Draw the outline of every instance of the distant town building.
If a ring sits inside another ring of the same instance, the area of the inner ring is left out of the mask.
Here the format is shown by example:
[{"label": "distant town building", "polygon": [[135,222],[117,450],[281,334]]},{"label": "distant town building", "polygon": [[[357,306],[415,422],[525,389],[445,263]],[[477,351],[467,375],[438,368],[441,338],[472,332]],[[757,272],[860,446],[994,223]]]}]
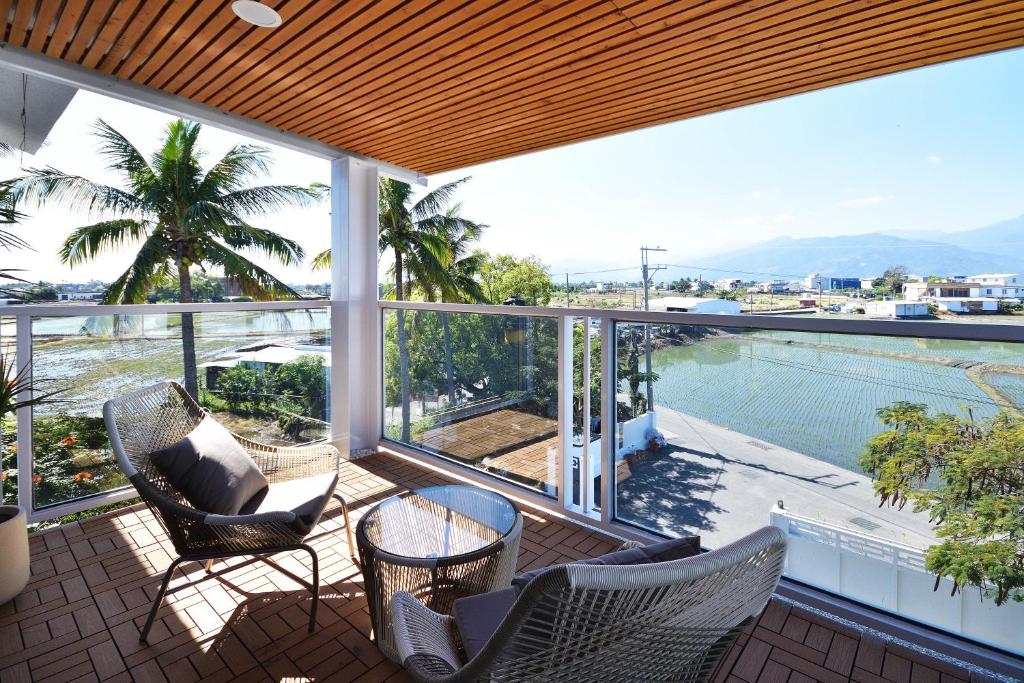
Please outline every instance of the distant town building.
[{"label": "distant town building", "polygon": [[970,276],[970,280],[979,283],[981,296],[1002,299],[1018,299],[1024,296],[1024,276],[1014,273],[986,273]]},{"label": "distant town building", "polygon": [[757,284],[757,291],[764,293],[769,293],[778,294],[787,291],[787,283],[782,280],[774,280],[772,281],[764,282]]},{"label": "distant town building", "polygon": [[865,312],[869,317],[880,318],[903,319],[925,317],[929,315],[929,305],[925,302],[896,301],[890,300],[888,301],[874,301],[866,302],[864,306]]},{"label": "distant town building", "polygon": [[935,298],[931,301],[937,306],[939,310],[958,314],[971,313],[975,314],[980,313],[994,313],[999,311],[999,302],[997,299],[983,298]]},{"label": "distant town building", "polygon": [[938,281],[934,282],[908,282],[903,285],[904,298],[908,301],[919,301],[937,298],[978,298],[982,296],[980,283],[974,282],[963,282]]},{"label": "distant town building", "polygon": [[941,311],[953,313],[993,313],[999,311],[999,299],[987,295],[986,291],[990,292],[1000,287],[993,285],[986,286],[973,280],[960,282],[955,281],[909,282],[904,284],[904,298],[910,302],[921,302],[933,304]]},{"label": "distant town building", "polygon": [[873,289],[874,285],[874,281],[879,278],[873,277],[867,278],[860,278],[860,288],[864,290],[868,290]]},{"label": "distant town building", "polygon": [[861,278],[824,276],[816,273],[810,275],[803,280],[802,284],[806,291],[825,291],[849,289],[861,289]]},{"label": "distant town building", "polygon": [[713,283],[716,290],[733,290],[737,289],[741,286],[743,281],[740,279],[734,278],[718,279]]},{"label": "distant town building", "polygon": [[58,293],[58,301],[98,301],[102,300],[104,293],[103,291],[63,291]]},{"label": "distant town building", "polygon": [[723,299],[713,298],[685,297],[670,296],[650,300],[650,310],[658,311],[681,312],[715,314],[739,314],[741,310],[740,302]]}]

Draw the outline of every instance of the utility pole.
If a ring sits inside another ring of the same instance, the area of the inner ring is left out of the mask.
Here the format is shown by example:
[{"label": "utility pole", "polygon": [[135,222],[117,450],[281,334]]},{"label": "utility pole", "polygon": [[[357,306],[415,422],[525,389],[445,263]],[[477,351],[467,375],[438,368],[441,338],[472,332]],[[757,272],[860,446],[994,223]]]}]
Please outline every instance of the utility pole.
[{"label": "utility pole", "polygon": [[567,308],[571,307],[570,298],[570,290],[569,279],[569,275],[567,272],[566,277],[566,288]]},{"label": "utility pole", "polygon": [[[664,252],[668,250],[658,247],[641,247],[644,302],[644,310],[649,312],[649,288],[651,275],[660,270],[664,270],[665,266],[656,266],[652,269],[649,264],[648,252]],[[651,380],[652,362],[651,323],[645,323],[645,354],[647,379],[646,383],[647,393],[647,411],[653,410],[653,385]]]}]

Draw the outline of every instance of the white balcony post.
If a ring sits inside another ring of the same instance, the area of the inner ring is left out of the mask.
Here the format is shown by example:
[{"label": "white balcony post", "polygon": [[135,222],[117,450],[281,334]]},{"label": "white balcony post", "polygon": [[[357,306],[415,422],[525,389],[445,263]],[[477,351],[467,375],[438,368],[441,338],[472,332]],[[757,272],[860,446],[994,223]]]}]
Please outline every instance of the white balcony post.
[{"label": "white balcony post", "polygon": [[558,395],[558,417],[559,449],[556,467],[559,474],[557,483],[559,506],[563,509],[572,502],[572,487],[573,405],[573,317],[567,315],[558,317],[558,381],[557,385]]},{"label": "white balcony post", "polygon": [[582,435],[582,449],[580,457],[580,494],[579,499],[581,508],[584,514],[589,514],[593,508],[592,494],[593,484],[590,476],[591,468],[591,459],[590,442],[592,437],[590,416],[591,408],[590,378],[592,373],[591,362],[591,348],[590,329],[592,317],[584,316],[582,320],[583,327],[582,364],[581,372],[582,378],[582,420],[583,424]]},{"label": "white balcony post", "polygon": [[343,157],[331,161],[331,331],[332,351],[330,403],[331,440],[347,458],[377,447],[381,430],[380,369],[380,329],[377,302],[378,172],[375,166],[350,157]]},{"label": "white balcony post", "polygon": [[[22,407],[17,410],[16,419],[16,429],[17,447],[16,452],[18,479],[17,486],[17,503],[31,515],[33,511],[32,480],[33,473],[32,460],[33,454],[32,407]],[[16,316],[16,371],[23,381],[31,382],[32,374],[31,362],[32,358],[31,315],[21,314]],[[22,390],[16,397],[17,402],[26,401],[32,398],[32,390]]]},{"label": "white balcony post", "polygon": [[616,440],[616,423],[615,340],[615,320],[603,316],[600,327],[601,351],[601,448],[600,452],[601,462],[601,521],[609,524],[613,519]]}]

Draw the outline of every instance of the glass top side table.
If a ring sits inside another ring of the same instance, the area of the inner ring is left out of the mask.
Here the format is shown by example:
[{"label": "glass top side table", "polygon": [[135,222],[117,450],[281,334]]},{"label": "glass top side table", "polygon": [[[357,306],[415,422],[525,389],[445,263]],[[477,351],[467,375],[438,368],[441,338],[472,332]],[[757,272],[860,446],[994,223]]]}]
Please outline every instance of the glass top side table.
[{"label": "glass top side table", "polygon": [[508,587],[514,571],[522,529],[522,517],[515,505],[502,495],[473,486],[447,485],[424,488],[386,499],[364,514],[356,529],[357,542],[375,637],[383,653],[393,660],[398,656],[391,637],[389,603],[396,591],[410,592],[436,612],[449,613],[456,598]]}]

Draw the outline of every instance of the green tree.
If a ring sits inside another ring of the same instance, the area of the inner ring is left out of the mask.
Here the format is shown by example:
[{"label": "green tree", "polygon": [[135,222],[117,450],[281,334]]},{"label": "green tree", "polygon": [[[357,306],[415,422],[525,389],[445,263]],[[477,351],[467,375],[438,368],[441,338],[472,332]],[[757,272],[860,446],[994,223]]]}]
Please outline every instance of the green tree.
[{"label": "green tree", "polygon": [[916,511],[926,511],[936,524],[936,534],[941,541],[927,550],[926,569],[954,581],[955,589],[974,584],[1000,605],[1011,599],[1024,602],[1024,419],[1003,412],[993,419],[980,422],[943,413],[931,416],[923,404],[899,402],[878,410],[878,417],[889,428],[871,439],[859,463],[877,479],[874,489],[883,502],[902,508],[910,501]]},{"label": "green tree", "polygon": [[519,258],[505,253],[492,257],[488,254],[480,270],[481,287],[490,303],[501,304],[510,299],[518,297],[525,301],[526,305],[535,306],[548,306],[554,289],[548,267],[535,256]]},{"label": "green tree", "polygon": [[[224,286],[220,279],[200,272],[193,272],[191,276],[191,285],[193,301],[202,302],[219,302],[224,300]],[[155,286],[147,296],[147,300],[152,303],[178,302],[180,298],[180,281],[175,277]]]},{"label": "green tree", "polygon": [[325,418],[326,410],[327,375],[323,356],[312,354],[305,354],[294,360],[281,365],[273,372],[273,381],[274,393],[281,398],[286,398],[299,405],[304,415],[321,420]]},{"label": "green tree", "polygon": [[[25,218],[24,214],[17,210],[16,198],[13,193],[12,188],[17,179],[0,181],[0,250],[10,251],[15,249],[30,248],[24,240],[9,229],[19,223]],[[27,284],[27,281],[15,274],[24,269],[10,268],[0,268],[0,281],[15,282]],[[13,148],[5,143],[0,142],[0,159],[13,153]],[[0,288],[0,295],[20,298],[20,292],[6,288]]]},{"label": "green tree", "polygon": [[670,285],[670,289],[680,292],[684,293],[689,292],[692,285],[693,285],[693,281],[689,278],[684,277],[677,280]]},{"label": "green tree", "polygon": [[268,399],[268,390],[266,374],[254,369],[239,365],[222,370],[217,378],[215,389],[233,412],[242,412],[247,404],[251,412],[258,412],[262,406]]},{"label": "green tree", "polygon": [[901,265],[893,265],[886,269],[881,277],[873,281],[873,286],[882,288],[884,292],[888,293],[894,296],[902,292],[903,286],[908,280],[906,267]]},{"label": "green tree", "polygon": [[[466,177],[438,187],[416,201],[410,184],[388,178],[381,178],[378,187],[379,217],[379,250],[381,254],[390,253],[394,260],[391,270],[393,286],[389,295],[398,301],[409,299],[417,288],[423,297],[440,293],[447,300],[473,299],[473,292],[465,288],[472,276],[460,281],[457,276],[468,274],[476,266],[473,258],[459,255],[453,247],[460,238],[465,238],[466,244],[477,238],[483,226],[459,217],[460,204],[451,205],[457,189],[470,179]],[[402,441],[408,441],[410,434],[410,395],[408,338],[410,331],[406,321],[415,318],[400,309],[395,310],[401,399]],[[314,257],[314,268],[328,268],[331,262],[330,249]]]},{"label": "green tree", "polygon": [[59,297],[58,291],[52,283],[40,281],[25,291],[25,298],[29,301],[57,301]]},{"label": "green tree", "polygon": [[[104,292],[104,304],[143,303],[152,288],[177,275],[181,303],[194,302],[191,268],[211,264],[237,280],[244,294],[255,299],[297,298],[296,292],[237,250],[256,251],[286,265],[300,264],[305,256],[300,245],[270,230],[251,225],[245,218],[264,215],[285,206],[309,204],[317,195],[313,190],[293,185],[248,185],[269,170],[269,149],[246,144],[233,146],[218,162],[205,171],[199,162],[203,152],[197,147],[201,124],[178,119],[169,123],[158,148],[147,160],[128,139],[100,119],[95,128],[107,166],[125,179],[125,189],[104,185],[51,168],[30,169],[28,175],[13,183],[11,191],[16,201],[33,198],[37,203],[53,202],[109,216],[103,221],[74,229],[60,251],[61,260],[72,267],[131,242],[140,244],[130,267]],[[181,315],[185,389],[194,396],[198,394],[193,315],[188,313]]]}]

